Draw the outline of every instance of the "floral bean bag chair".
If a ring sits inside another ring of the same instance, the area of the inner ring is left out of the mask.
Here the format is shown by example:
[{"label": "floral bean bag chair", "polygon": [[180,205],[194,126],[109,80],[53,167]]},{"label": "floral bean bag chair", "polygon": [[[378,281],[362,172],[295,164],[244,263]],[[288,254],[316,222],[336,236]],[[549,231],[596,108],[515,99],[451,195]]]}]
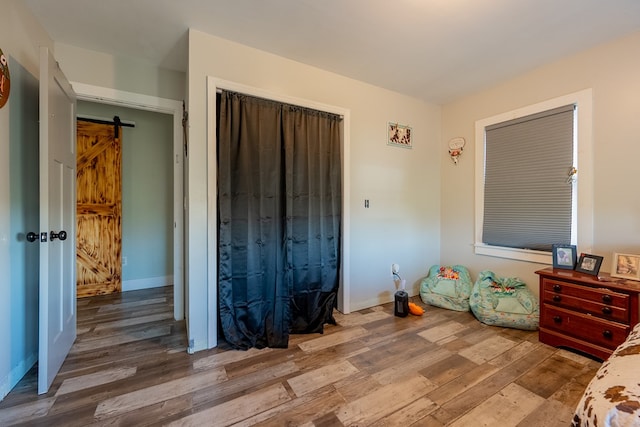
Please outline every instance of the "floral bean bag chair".
[{"label": "floral bean bag chair", "polygon": [[469,299],[473,283],[468,271],[464,266],[457,265],[451,266],[443,266],[435,265],[430,268],[428,276],[422,280],[420,288],[420,295],[423,302],[435,306],[452,310],[461,311],[469,311]]},{"label": "floral bean bag chair", "polygon": [[537,330],[539,323],[539,301],[519,278],[500,278],[490,271],[486,270],[480,273],[478,278],[474,285],[469,301],[470,309],[478,320],[488,325],[506,327],[527,330]]}]

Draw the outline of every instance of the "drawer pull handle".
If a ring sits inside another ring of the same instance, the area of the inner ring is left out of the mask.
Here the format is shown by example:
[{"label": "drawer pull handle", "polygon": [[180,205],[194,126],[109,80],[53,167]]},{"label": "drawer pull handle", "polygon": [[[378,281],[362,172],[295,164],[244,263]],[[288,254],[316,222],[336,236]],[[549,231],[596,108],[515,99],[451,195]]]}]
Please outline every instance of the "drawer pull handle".
[{"label": "drawer pull handle", "polygon": [[604,330],[602,333],[603,337],[607,338],[608,339],[612,338],[613,334],[610,330]]},{"label": "drawer pull handle", "polygon": [[552,299],[553,299],[554,302],[560,302],[562,298],[561,297],[560,295],[554,295]]},{"label": "drawer pull handle", "polygon": [[610,295],[606,294],[602,296],[602,301],[605,303],[611,303],[612,299],[612,297]]},{"label": "drawer pull handle", "polygon": [[561,323],[562,321],[562,317],[558,315],[557,315],[553,317],[553,321],[556,323]]},{"label": "drawer pull handle", "polygon": [[554,284],[553,286],[553,290],[556,292],[560,292],[562,290],[562,286],[558,284]]},{"label": "drawer pull handle", "polygon": [[602,309],[602,313],[606,315],[611,315],[612,313],[612,309],[609,307],[603,307]]}]

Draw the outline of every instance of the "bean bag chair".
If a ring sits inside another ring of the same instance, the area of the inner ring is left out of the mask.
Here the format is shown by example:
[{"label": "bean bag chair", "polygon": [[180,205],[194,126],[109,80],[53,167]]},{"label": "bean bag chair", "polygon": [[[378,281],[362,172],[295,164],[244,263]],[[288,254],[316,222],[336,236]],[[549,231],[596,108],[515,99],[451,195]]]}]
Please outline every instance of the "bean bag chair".
[{"label": "bean bag chair", "polygon": [[470,309],[477,319],[483,323],[490,325],[527,330],[537,330],[539,322],[539,301],[519,278],[500,278],[490,271],[486,270],[481,272],[473,287],[469,301]]},{"label": "bean bag chair", "polygon": [[443,266],[435,265],[430,268],[428,276],[422,280],[420,288],[420,295],[423,302],[435,306],[452,310],[461,311],[469,311],[469,299],[471,292],[473,282],[467,269],[463,266],[458,265],[450,266]]}]

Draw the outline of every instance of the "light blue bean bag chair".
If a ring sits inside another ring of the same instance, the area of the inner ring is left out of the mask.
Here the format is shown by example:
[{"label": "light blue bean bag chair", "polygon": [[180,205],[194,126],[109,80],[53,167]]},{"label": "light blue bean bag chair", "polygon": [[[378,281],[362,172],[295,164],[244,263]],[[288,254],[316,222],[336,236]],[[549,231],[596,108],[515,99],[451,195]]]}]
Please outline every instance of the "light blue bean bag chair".
[{"label": "light blue bean bag chair", "polygon": [[420,288],[420,295],[423,302],[435,306],[452,310],[461,311],[469,311],[469,298],[472,290],[473,282],[467,269],[463,266],[458,265],[450,266],[443,266],[435,265],[430,268],[428,276],[422,280]]},{"label": "light blue bean bag chair", "polygon": [[527,330],[537,330],[539,323],[539,301],[519,278],[500,278],[490,271],[486,270],[481,272],[473,287],[469,301],[470,309],[478,320],[488,325],[506,327]]}]

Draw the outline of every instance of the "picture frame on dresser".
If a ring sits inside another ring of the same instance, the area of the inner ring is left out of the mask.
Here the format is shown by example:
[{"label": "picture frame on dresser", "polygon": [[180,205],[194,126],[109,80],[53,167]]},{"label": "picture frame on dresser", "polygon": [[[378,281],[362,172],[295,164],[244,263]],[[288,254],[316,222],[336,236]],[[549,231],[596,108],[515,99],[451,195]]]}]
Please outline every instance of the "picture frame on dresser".
[{"label": "picture frame on dresser", "polygon": [[557,244],[552,244],[552,250],[553,268],[568,269],[573,270],[576,265],[577,254],[575,245]]},{"label": "picture frame on dresser", "polygon": [[612,267],[610,276],[617,277],[631,280],[640,281],[640,255],[618,253],[614,253]]},{"label": "picture frame on dresser", "polygon": [[576,265],[575,269],[576,271],[595,276],[597,276],[599,272],[604,257],[590,254],[581,253],[580,257]]}]

